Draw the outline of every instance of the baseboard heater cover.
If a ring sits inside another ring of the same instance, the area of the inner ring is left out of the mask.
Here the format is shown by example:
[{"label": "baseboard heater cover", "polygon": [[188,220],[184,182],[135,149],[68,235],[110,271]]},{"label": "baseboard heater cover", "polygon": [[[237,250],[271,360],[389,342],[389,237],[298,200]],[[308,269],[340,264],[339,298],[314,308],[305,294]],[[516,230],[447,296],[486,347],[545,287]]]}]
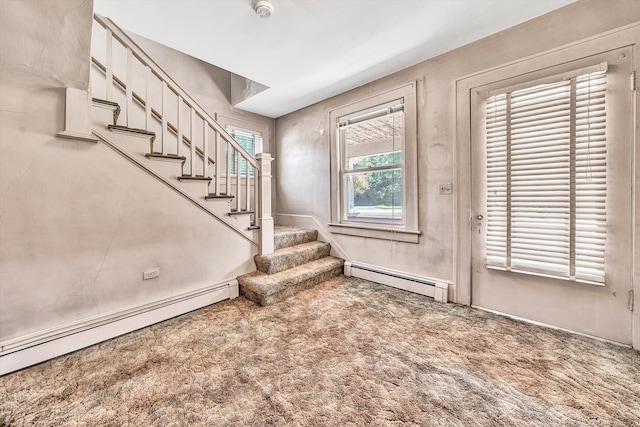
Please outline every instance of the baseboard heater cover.
[{"label": "baseboard heater cover", "polygon": [[441,281],[415,277],[394,271],[346,261],[344,267],[345,275],[361,278],[389,286],[428,296],[433,298],[439,302],[448,302],[448,283]]},{"label": "baseboard heater cover", "polygon": [[234,279],[219,284],[211,285],[196,290],[118,310],[75,322],[0,343],[0,376],[61,356],[172,318],[223,300],[236,298],[239,294],[238,281]]}]

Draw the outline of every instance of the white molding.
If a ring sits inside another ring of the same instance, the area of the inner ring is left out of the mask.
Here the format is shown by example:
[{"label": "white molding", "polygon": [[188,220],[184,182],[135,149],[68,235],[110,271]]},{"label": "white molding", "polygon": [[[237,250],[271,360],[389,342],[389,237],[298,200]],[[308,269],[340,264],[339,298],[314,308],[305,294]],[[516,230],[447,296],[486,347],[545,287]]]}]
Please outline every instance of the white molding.
[{"label": "white molding", "polygon": [[358,224],[330,223],[329,225],[331,233],[385,240],[408,243],[419,243],[419,238],[422,233],[418,230],[412,230],[388,228],[383,228]]},{"label": "white molding", "polygon": [[34,333],[5,341],[0,343],[0,375],[4,375],[101,342],[154,324],[227,299],[232,299],[238,296],[238,281],[233,279],[197,289],[157,299],[60,325]]}]

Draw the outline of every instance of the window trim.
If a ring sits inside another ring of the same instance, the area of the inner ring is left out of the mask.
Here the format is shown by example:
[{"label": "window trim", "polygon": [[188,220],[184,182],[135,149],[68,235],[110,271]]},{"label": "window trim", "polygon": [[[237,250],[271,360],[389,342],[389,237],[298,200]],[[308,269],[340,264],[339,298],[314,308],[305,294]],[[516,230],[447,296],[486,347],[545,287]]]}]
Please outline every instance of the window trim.
[{"label": "window trim", "polygon": [[[414,243],[418,243],[421,233],[418,228],[417,131],[416,90],[417,83],[413,82],[384,92],[334,109],[329,112],[331,168],[331,221],[328,225],[332,233]],[[340,141],[338,122],[354,116],[359,117],[376,111],[380,106],[400,99],[404,106],[404,132],[405,132],[402,169],[403,171],[404,225],[383,224],[378,222],[369,223],[348,221],[342,219],[343,192],[342,181],[342,147]]]}]

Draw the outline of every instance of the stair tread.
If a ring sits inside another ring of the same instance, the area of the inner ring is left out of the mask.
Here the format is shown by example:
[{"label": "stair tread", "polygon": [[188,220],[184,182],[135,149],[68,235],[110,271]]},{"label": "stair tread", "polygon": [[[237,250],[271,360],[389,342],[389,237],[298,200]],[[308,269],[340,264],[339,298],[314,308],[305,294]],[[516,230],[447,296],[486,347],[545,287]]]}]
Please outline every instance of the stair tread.
[{"label": "stair tread", "polygon": [[330,256],[303,264],[299,266],[270,275],[259,271],[255,271],[238,277],[239,284],[246,287],[257,294],[263,296],[268,296],[276,294],[283,291],[287,288],[337,268],[343,268],[344,260]]},{"label": "stair tread", "polygon": [[246,210],[239,211],[233,210],[228,213],[229,216],[249,215],[252,215],[256,212],[252,211],[244,211]]},{"label": "stair tread", "polygon": [[211,181],[212,179],[212,177],[198,176],[199,175],[194,176],[188,175],[182,175],[177,177],[180,180],[186,180],[205,181]]},{"label": "stair tread", "polygon": [[187,157],[173,154],[151,153],[146,153],[145,156],[146,158],[155,159],[161,159],[176,160],[185,161]]},{"label": "stair tread", "polygon": [[292,246],[279,249],[270,254],[264,255],[258,255],[258,257],[269,259],[274,258],[285,256],[289,254],[294,254],[302,252],[307,250],[311,248],[324,247],[330,247],[330,243],[317,241],[308,242],[297,245]]},{"label": "stair tread", "polygon": [[317,240],[318,230],[296,228],[283,226],[274,226],[274,249],[277,250],[287,247],[293,246]]},{"label": "stair tread", "polygon": [[141,134],[153,136],[155,136],[155,132],[144,129],[136,128],[120,125],[107,125],[108,129],[113,130],[119,130],[131,132]]},{"label": "stair tread", "polygon": [[206,201],[207,200],[220,199],[232,199],[236,197],[234,195],[230,195],[222,194],[216,195],[211,193],[205,196]]},{"label": "stair tread", "polygon": [[278,225],[274,225],[274,235],[280,235],[293,234],[306,231],[312,231],[314,230],[301,228],[286,226]]},{"label": "stair tread", "polygon": [[268,255],[255,255],[254,260],[259,271],[269,274],[274,274],[303,264],[312,261],[325,257],[329,255],[331,246],[328,242],[313,241],[279,249]]}]

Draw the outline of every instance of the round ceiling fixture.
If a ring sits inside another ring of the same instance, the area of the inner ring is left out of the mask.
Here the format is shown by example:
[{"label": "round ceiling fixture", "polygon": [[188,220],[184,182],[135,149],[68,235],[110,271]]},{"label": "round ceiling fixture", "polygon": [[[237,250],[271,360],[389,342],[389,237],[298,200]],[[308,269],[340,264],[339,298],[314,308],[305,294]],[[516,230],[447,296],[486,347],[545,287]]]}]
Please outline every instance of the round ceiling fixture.
[{"label": "round ceiling fixture", "polygon": [[273,7],[271,3],[269,1],[265,0],[260,0],[255,4],[254,9],[256,13],[256,14],[262,18],[266,18],[270,17],[273,12]]}]

